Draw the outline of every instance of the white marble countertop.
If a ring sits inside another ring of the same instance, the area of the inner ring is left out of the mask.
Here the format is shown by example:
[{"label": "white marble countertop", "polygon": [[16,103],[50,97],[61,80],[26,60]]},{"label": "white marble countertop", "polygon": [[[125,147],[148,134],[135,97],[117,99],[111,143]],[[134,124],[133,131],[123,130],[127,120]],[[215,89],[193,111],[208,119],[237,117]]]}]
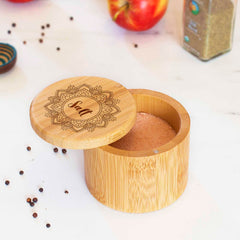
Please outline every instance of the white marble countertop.
[{"label": "white marble countertop", "polygon": [[[114,240],[125,239],[203,240],[240,239],[240,234],[240,98],[240,15],[238,10],[233,51],[206,63],[200,61],[181,48],[180,44],[182,0],[171,0],[166,16],[157,26],[145,33],[133,33],[120,28],[110,20],[106,0],[36,0],[30,3],[17,5],[3,0],[0,3],[0,42],[7,42],[15,46],[18,52],[18,60],[14,69],[0,76],[0,108],[1,112],[0,125],[0,238],[8,240],[18,239],[70,239],[109,239]],[[82,151],[68,151],[67,155],[53,153],[52,146],[40,139],[31,128],[29,117],[29,107],[32,99],[40,90],[52,83],[65,78],[82,75],[102,76],[119,82],[128,88],[143,88],[155,90],[168,94],[181,102],[189,112],[192,120],[191,133],[190,171],[188,186],[182,197],[169,207],[159,211],[147,214],[126,214],[109,209],[95,200],[87,190],[84,180]],[[49,22],[52,26],[45,30],[44,44],[40,44],[38,40],[42,31],[40,26]],[[37,196],[39,200],[34,208],[30,208],[25,201],[28,196]],[[39,216],[36,220],[31,216],[35,210]],[[41,194],[37,191],[41,185],[45,191]],[[49,221],[52,226],[49,230],[44,226]],[[32,148],[31,153],[25,150],[29,144]],[[10,180],[10,186],[3,184],[6,179]],[[18,173],[21,168],[25,173],[22,177]],[[13,22],[17,24],[16,28],[10,27]],[[69,16],[74,16],[74,21],[69,20]],[[63,194],[66,188],[70,194]],[[138,43],[138,48],[134,48],[134,43]],[[60,47],[62,51],[56,51],[56,47]],[[9,36],[8,30],[13,31]],[[24,39],[28,44],[23,44]]]}]

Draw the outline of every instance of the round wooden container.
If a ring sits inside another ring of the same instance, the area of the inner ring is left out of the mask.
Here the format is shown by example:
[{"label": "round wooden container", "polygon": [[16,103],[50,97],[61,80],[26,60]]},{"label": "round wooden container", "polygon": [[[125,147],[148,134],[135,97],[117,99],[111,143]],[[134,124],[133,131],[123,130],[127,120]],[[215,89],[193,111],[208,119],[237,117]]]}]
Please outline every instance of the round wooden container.
[{"label": "round wooden container", "polygon": [[165,120],[174,128],[177,133],[176,137],[166,144],[150,151],[127,151],[115,148],[110,145],[93,149],[84,150],[84,155],[85,177],[87,186],[92,195],[99,201],[107,206],[121,211],[133,213],[139,213],[148,212],[160,209],[169,205],[179,198],[187,185],[188,175],[189,142],[190,120],[188,113],[181,104],[172,98],[161,93],[148,90],[138,89],[130,90],[136,101],[137,112],[146,112],[160,117]]},{"label": "round wooden container", "polygon": [[17,58],[17,54],[16,50],[12,45],[4,43],[0,43],[0,74],[7,72],[12,69],[16,62]]},{"label": "round wooden container", "polygon": [[[190,127],[190,118],[183,106],[175,100],[168,96],[154,91],[137,89],[133,90],[128,90],[118,83],[108,79],[96,77],[74,77],[57,82],[47,87],[33,99],[30,109],[30,116],[32,127],[41,138],[52,144],[63,148],[78,149],[84,149],[85,173],[86,183],[89,190],[95,198],[105,205],[118,210],[133,213],[140,213],[152,211],[165,207],[174,202],[183,192],[186,186],[188,177],[189,135]],[[170,142],[149,151],[127,151],[118,149],[108,145],[118,140],[127,134],[134,125],[137,112],[143,112],[150,113],[167,121],[175,130],[177,134]]]}]

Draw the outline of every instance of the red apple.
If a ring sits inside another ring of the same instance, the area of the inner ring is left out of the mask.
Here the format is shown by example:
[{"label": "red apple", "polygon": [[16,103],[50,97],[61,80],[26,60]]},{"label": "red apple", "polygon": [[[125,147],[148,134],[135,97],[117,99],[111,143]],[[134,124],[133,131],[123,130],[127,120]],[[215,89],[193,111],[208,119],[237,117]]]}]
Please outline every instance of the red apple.
[{"label": "red apple", "polygon": [[168,3],[168,0],[108,0],[110,14],[113,20],[120,26],[129,30],[136,31],[142,31],[150,29],[152,27],[162,18],[166,11]]},{"label": "red apple", "polygon": [[23,3],[28,2],[33,0],[8,0],[8,1],[16,3]]}]

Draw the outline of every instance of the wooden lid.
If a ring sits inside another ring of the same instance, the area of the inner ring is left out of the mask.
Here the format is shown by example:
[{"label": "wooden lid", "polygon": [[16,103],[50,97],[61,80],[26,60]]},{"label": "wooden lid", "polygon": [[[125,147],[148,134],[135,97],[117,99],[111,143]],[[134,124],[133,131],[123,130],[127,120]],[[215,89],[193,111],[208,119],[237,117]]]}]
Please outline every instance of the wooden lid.
[{"label": "wooden lid", "polygon": [[32,127],[39,136],[51,144],[64,148],[75,149],[86,149],[104,146],[116,141],[128,133],[134,124],[136,116],[136,106],[135,101],[132,95],[128,90],[118,83],[108,79],[97,77],[76,77],[63,80],[55,83],[49,86],[39,93],[32,102],[30,109],[30,116]]}]

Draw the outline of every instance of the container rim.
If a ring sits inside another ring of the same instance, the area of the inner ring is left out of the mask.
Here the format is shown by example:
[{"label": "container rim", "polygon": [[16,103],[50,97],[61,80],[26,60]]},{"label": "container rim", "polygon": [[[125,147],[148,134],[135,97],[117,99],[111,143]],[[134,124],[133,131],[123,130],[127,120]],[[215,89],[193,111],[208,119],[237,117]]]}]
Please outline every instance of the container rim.
[{"label": "container rim", "polygon": [[134,95],[145,95],[154,97],[169,104],[172,108],[174,108],[178,115],[180,120],[180,126],[178,131],[176,135],[172,140],[165,144],[160,146],[160,147],[150,150],[144,151],[131,151],[119,149],[109,145],[98,147],[102,150],[114,155],[126,156],[131,157],[145,157],[154,156],[168,151],[171,150],[181,143],[189,134],[190,130],[190,117],[188,113],[184,107],[178,101],[167,95],[159,92],[145,89],[129,89],[130,92]]}]

